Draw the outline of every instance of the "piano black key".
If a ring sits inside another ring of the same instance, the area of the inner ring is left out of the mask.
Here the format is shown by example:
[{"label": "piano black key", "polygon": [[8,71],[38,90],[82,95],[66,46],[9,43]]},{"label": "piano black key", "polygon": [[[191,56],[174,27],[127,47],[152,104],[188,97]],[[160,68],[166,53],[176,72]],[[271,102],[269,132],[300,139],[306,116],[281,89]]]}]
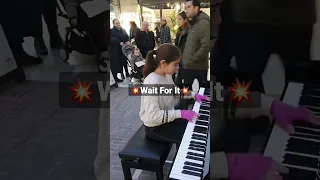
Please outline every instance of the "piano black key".
[{"label": "piano black key", "polygon": [[294,126],[295,128],[295,132],[303,133],[308,134],[316,135],[320,136],[320,132],[314,131],[309,129],[305,129],[300,127]]},{"label": "piano black key", "polygon": [[304,89],[303,88],[302,93],[305,94],[316,96],[320,96],[320,91],[317,89],[313,89],[309,88],[311,89]]},{"label": "piano black key", "polygon": [[207,117],[211,114],[210,113],[209,111],[206,111],[199,109],[198,113],[199,113],[203,114],[208,115]]},{"label": "piano black key", "polygon": [[194,137],[193,138],[193,135],[191,139],[203,141],[204,141],[208,140],[206,138]]},{"label": "piano black key", "polygon": [[195,134],[193,134],[192,137],[196,137],[203,138],[207,139],[207,136]]},{"label": "piano black key", "polygon": [[311,111],[315,113],[319,113],[320,111],[320,109],[308,106],[309,105],[305,105],[305,107],[309,109]]},{"label": "piano black key", "polygon": [[281,174],[281,175],[283,178],[283,180],[316,180],[314,179],[318,176],[316,176],[316,172],[312,171],[311,171],[300,169],[289,167],[288,166],[289,172],[288,174]]},{"label": "piano black key", "polygon": [[292,139],[291,137],[288,141],[288,146],[292,146],[307,147],[320,148],[320,143],[312,141],[300,139],[297,139],[292,137]]},{"label": "piano black key", "polygon": [[186,174],[194,176],[202,177],[201,173],[192,172],[192,171],[183,170],[182,173],[185,174]]},{"label": "piano black key", "polygon": [[311,88],[313,88],[320,89],[320,85],[316,83],[311,83],[309,82],[304,84],[304,89]]},{"label": "piano black key", "polygon": [[189,148],[188,149],[201,152],[206,152],[206,149],[204,148],[200,148],[193,146],[189,146]]},{"label": "piano black key", "polygon": [[294,146],[286,146],[285,151],[287,151],[299,153],[313,155],[319,155],[319,150],[318,148],[302,147],[298,145]]},{"label": "piano black key", "polygon": [[190,144],[196,144],[206,146],[206,143],[199,142],[193,141],[191,141]]},{"label": "piano black key", "polygon": [[209,120],[210,117],[209,116],[201,115],[200,114],[199,119],[204,120]]},{"label": "piano black key", "polygon": [[195,167],[203,168],[203,164],[194,163],[192,162],[187,161],[183,164],[190,166]]},{"label": "piano black key", "polygon": [[296,155],[292,154],[285,154],[285,155],[283,158],[285,159],[281,162],[287,164],[300,166],[313,168],[317,168],[318,160],[317,158],[313,158],[309,157]]},{"label": "piano black key", "polygon": [[208,122],[198,121],[196,121],[196,124],[199,125],[208,126],[210,124]]},{"label": "piano black key", "polygon": [[204,93],[204,95],[208,96],[209,94],[210,96],[210,90],[205,90]]},{"label": "piano black key", "polygon": [[192,147],[201,149],[206,150],[206,146],[201,145],[192,143],[190,143],[189,147]]},{"label": "piano black key", "polygon": [[208,128],[196,126],[194,128],[194,132],[207,132],[208,130]]},{"label": "piano black key", "polygon": [[290,136],[305,138],[309,139],[320,140],[320,136],[305,134],[296,134],[298,133],[292,135]]},{"label": "piano black key", "polygon": [[295,126],[299,126],[309,128],[320,129],[320,126],[318,125],[316,125],[306,121],[294,121],[293,124]]},{"label": "piano black key", "polygon": [[319,104],[320,106],[320,97],[313,97],[306,95],[304,95],[300,97],[299,104],[302,105],[315,105],[317,108]]},{"label": "piano black key", "polygon": [[210,106],[202,106],[201,104],[200,109],[205,110],[210,110]]},{"label": "piano black key", "polygon": [[206,157],[202,154],[195,153],[191,152],[186,153],[189,155],[205,158],[203,157]]},{"label": "piano black key", "polygon": [[202,174],[203,172],[203,170],[202,169],[189,166],[185,165],[183,168],[183,169],[197,172]]},{"label": "piano black key", "polygon": [[195,160],[199,161],[204,162],[204,158],[201,158],[193,156],[187,155],[186,158],[188,159]]}]

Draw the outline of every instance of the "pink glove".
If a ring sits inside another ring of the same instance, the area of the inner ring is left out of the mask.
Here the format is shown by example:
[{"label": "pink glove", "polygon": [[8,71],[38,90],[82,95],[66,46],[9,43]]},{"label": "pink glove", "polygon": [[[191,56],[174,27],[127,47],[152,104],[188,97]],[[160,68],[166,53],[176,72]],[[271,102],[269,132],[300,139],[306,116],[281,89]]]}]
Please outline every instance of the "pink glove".
[{"label": "pink glove", "polygon": [[290,133],[294,133],[294,128],[292,124],[294,120],[299,121],[308,121],[314,124],[320,124],[320,120],[315,117],[313,117],[312,113],[307,108],[303,107],[294,107],[283,103],[279,101],[274,101],[271,107],[271,113],[274,117],[277,124],[278,124],[283,128]]},{"label": "pink glove", "polygon": [[202,101],[210,101],[210,98],[204,95],[199,95],[201,94],[196,93],[194,97],[197,102],[202,103]]},{"label": "pink glove", "polygon": [[276,173],[288,173],[289,169],[274,161],[271,158],[262,156],[263,155],[255,154],[227,154],[227,159],[229,176],[229,180],[257,180],[268,179],[272,180],[279,179],[280,175]]},{"label": "pink glove", "polygon": [[189,110],[181,110],[181,118],[185,119],[189,121],[193,121],[191,120],[196,116],[197,118],[196,112]]}]

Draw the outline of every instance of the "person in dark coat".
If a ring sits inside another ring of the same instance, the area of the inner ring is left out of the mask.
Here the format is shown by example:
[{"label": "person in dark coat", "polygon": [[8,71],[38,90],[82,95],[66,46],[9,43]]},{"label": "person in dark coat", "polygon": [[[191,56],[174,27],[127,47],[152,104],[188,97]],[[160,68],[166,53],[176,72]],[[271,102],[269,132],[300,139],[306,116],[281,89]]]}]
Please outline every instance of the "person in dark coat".
[{"label": "person in dark coat", "polygon": [[[39,33],[38,30],[39,30],[36,26],[38,20],[41,19],[41,8],[39,7],[42,1],[42,0],[25,1],[19,0],[13,0],[11,1],[4,1],[1,6],[0,13],[0,22],[5,35],[7,40],[15,59],[18,66],[21,70],[23,65],[35,65],[40,64],[44,61],[39,57],[34,57],[27,54],[24,50],[22,45],[24,41],[23,40],[24,37],[28,37],[30,36],[35,37]],[[20,73],[22,79],[25,78],[23,73]]]},{"label": "person in dark coat", "polygon": [[[177,17],[179,26],[176,36],[175,40],[175,44],[179,49],[181,53],[183,53],[186,41],[188,35],[188,31],[190,24],[189,25],[189,20],[187,17],[185,12],[180,12]],[[184,86],[183,85],[182,81],[183,77],[183,65],[182,67],[183,56],[179,64],[179,68],[178,73],[173,75],[173,79],[176,85],[180,87]],[[191,103],[190,100],[184,100],[180,100],[180,101],[178,105],[181,109],[188,109],[188,103]]]},{"label": "person in dark coat", "polygon": [[126,74],[127,78],[128,77],[130,76],[128,70],[127,64],[127,60],[123,53],[122,52],[121,46],[125,43],[129,43],[129,37],[125,30],[120,26],[120,23],[118,19],[114,19],[113,22],[114,27],[110,30],[110,45],[109,49],[110,53],[111,69],[116,82],[121,82],[123,81],[118,78],[117,77],[117,73],[121,73],[123,79],[125,78],[123,74],[123,67],[124,67]]},{"label": "person in dark coat", "polygon": [[[180,52],[183,53],[187,37],[188,33],[189,24],[189,20],[188,19],[185,12],[180,12],[178,15],[178,22],[179,26],[178,31],[176,35],[175,41],[175,45],[179,48]],[[181,77],[183,72],[182,61],[180,61],[179,68],[179,69],[176,79],[174,74],[173,78],[176,84],[182,84],[182,77]]]},{"label": "person in dark coat", "polygon": [[[56,11],[57,5],[57,0],[42,0],[42,14],[46,23],[50,39],[50,47],[56,49],[60,49],[63,45],[63,41],[60,35],[58,30],[57,17],[57,9]],[[37,27],[39,28],[38,32],[40,33],[34,39],[34,44],[37,54],[43,55],[47,55],[48,53],[48,49],[46,45],[45,44],[43,37],[43,27],[42,18],[40,18]]]},{"label": "person in dark coat", "polygon": [[134,21],[130,21],[130,32],[129,36],[130,40],[135,39],[137,32],[141,31],[140,30],[137,26],[135,22]]},{"label": "person in dark coat", "polygon": [[148,22],[144,21],[142,25],[142,27],[141,31],[138,32],[136,38],[136,44],[138,48],[139,48],[141,53],[144,59],[147,55],[149,51],[154,50],[155,46],[155,37],[153,32],[151,31],[149,31],[149,26]]}]

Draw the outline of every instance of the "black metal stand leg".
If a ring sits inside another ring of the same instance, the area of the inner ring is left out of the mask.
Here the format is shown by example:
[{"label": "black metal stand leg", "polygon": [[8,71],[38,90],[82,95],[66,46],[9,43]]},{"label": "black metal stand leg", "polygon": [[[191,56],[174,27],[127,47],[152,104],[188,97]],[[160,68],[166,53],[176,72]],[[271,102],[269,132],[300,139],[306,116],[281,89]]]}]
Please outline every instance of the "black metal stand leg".
[{"label": "black metal stand leg", "polygon": [[131,173],[130,168],[127,167],[125,161],[121,161],[123,171],[125,180],[132,180],[132,176]]}]

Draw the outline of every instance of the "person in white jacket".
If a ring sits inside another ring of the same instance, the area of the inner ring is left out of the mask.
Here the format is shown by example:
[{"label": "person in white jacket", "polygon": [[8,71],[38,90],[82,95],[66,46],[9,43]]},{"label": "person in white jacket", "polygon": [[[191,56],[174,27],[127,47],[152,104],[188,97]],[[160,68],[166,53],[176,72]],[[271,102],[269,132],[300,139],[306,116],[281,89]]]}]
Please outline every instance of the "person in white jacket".
[{"label": "person in white jacket", "polygon": [[[141,99],[140,114],[139,112],[140,118],[143,122],[146,130],[146,135],[150,138],[155,140],[175,143],[179,147],[181,141],[188,121],[190,121],[197,118],[197,114],[193,111],[189,110],[183,110],[175,109],[175,106],[181,98],[194,98],[200,102],[206,100],[208,102],[209,98],[194,92],[192,92],[184,96],[176,95],[167,96],[169,95],[142,95]],[[172,74],[178,71],[181,54],[180,50],[175,46],[171,44],[162,44],[157,50],[153,50],[149,52],[146,59],[146,63],[144,67],[144,85],[155,86],[175,86],[172,78]]]}]

